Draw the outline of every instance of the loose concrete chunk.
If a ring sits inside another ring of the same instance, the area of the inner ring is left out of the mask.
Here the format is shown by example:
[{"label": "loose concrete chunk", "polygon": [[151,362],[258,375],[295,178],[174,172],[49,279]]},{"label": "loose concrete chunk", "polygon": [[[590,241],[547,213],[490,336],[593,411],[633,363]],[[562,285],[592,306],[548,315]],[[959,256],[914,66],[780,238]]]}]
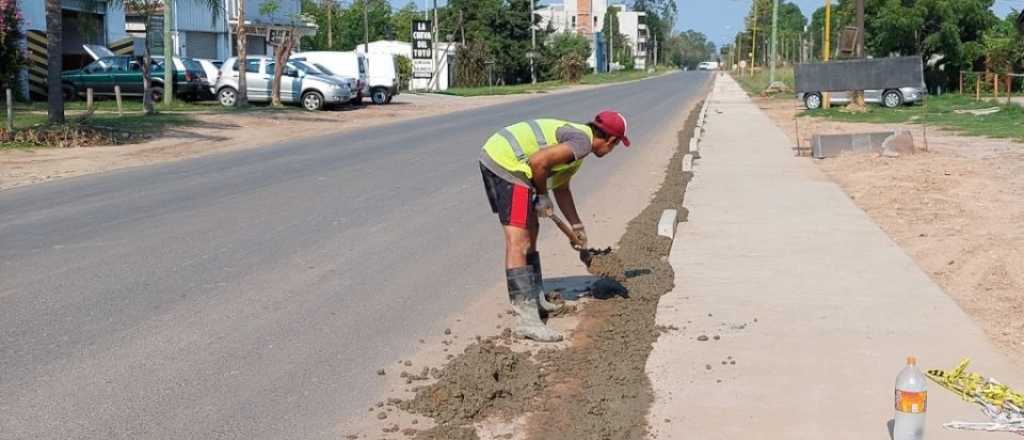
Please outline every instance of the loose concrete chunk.
[{"label": "loose concrete chunk", "polygon": [[682,164],[682,168],[683,172],[692,172],[693,168],[693,154],[687,154],[683,156]]},{"label": "loose concrete chunk", "polygon": [[897,132],[893,135],[885,139],[882,144],[882,155],[897,157],[900,155],[907,155],[914,154],[915,151],[913,135],[909,131],[903,130]]},{"label": "loose concrete chunk", "polygon": [[674,209],[665,209],[658,223],[658,235],[672,239],[674,237],[674,233],[678,211]]}]

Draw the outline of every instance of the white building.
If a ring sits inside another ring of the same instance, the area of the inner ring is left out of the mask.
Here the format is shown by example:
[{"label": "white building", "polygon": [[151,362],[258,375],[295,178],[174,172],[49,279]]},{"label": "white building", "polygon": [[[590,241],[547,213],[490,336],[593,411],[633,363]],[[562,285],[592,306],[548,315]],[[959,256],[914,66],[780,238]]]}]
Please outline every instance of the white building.
[{"label": "white building", "polygon": [[540,29],[547,29],[549,25],[557,32],[575,32],[585,36],[590,36],[595,32],[599,32],[604,27],[604,18],[608,5],[607,0],[569,0],[563,3],[556,3],[540,8],[536,12],[541,18]]},{"label": "white building", "polygon": [[[617,13],[619,28],[614,30],[621,34],[626,36],[626,40],[631,47],[634,59],[634,65],[636,69],[641,70],[646,68],[648,36],[648,30],[647,25],[643,23],[643,19],[646,15],[646,12],[626,11],[620,4],[612,7],[621,9]],[[622,65],[621,60],[612,60],[615,64]]]}]

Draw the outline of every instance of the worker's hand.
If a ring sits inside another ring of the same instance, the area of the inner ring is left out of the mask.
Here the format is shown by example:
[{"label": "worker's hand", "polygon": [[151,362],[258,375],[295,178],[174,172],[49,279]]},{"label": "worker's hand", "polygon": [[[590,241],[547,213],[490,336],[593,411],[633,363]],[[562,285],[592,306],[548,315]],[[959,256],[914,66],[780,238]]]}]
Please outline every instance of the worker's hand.
[{"label": "worker's hand", "polygon": [[573,244],[574,250],[581,251],[587,249],[588,242],[587,241],[587,237],[584,226],[581,224],[575,224],[571,226],[577,238],[577,243]]},{"label": "worker's hand", "polygon": [[533,202],[535,211],[539,217],[549,217],[552,215],[554,207],[551,200],[547,194],[537,194]]}]

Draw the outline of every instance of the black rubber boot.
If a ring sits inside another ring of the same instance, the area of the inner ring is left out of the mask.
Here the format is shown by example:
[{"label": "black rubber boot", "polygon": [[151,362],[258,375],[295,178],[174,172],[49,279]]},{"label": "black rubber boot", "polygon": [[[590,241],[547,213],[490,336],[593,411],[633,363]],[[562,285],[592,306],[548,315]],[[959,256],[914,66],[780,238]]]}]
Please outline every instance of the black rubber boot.
[{"label": "black rubber boot", "polygon": [[518,318],[514,333],[518,336],[540,342],[557,342],[562,340],[562,334],[544,325],[540,318],[540,312],[538,304],[538,297],[541,293],[539,285],[535,281],[534,268],[528,265],[523,267],[508,269],[506,273],[509,297]]},{"label": "black rubber boot", "polygon": [[[549,302],[546,297],[546,288],[544,287],[543,280],[542,270],[539,252],[531,252],[526,255],[527,266],[532,266],[535,278],[535,282],[539,287],[540,292],[538,296],[538,304],[542,311],[542,312],[551,313],[561,310],[562,306]],[[542,313],[543,318],[544,313]]]}]

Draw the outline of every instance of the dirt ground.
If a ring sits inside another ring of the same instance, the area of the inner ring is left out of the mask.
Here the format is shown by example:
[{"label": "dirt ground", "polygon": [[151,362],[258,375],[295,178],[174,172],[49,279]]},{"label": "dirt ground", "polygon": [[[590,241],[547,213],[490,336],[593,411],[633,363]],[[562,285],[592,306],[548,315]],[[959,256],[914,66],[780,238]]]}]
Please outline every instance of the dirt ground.
[{"label": "dirt ground", "polygon": [[521,95],[463,98],[440,95],[414,95],[404,94],[396,97],[394,103],[384,106],[368,105],[358,108],[347,107],[323,112],[303,112],[299,111],[238,113],[198,113],[194,115],[198,123],[185,127],[171,128],[159,137],[141,144],[77,148],[41,148],[0,151],[0,190],[57,179],[194,157],[215,153],[255,148],[281,141],[334,133],[415,118],[470,109],[527,98],[533,95]]},{"label": "dirt ground", "polygon": [[[1024,145],[1004,140],[968,137],[929,127],[927,132],[928,150],[893,158],[867,153],[817,161],[818,165],[849,194],[856,204],[869,214],[986,332],[991,339],[1012,359],[1024,360],[1024,253]],[[796,101],[755,97],[755,101],[794,141],[798,125],[801,145],[806,148],[813,134],[867,131],[902,128],[912,131],[917,150],[924,149],[922,126],[916,125],[895,125],[838,123],[818,118],[802,117],[795,123]]]}]

